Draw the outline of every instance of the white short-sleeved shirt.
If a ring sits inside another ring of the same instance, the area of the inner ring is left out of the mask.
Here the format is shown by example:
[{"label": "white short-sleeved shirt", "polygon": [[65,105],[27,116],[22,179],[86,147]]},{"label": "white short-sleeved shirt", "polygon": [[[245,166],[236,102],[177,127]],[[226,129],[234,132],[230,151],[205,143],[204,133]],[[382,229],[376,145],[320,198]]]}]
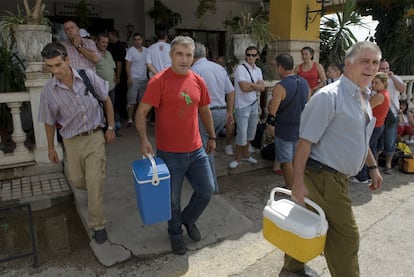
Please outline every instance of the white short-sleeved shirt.
[{"label": "white short-sleeved shirt", "polygon": [[131,64],[130,68],[131,72],[131,78],[136,79],[143,80],[147,80],[147,74],[146,59],[148,51],[147,47],[142,47],[142,51],[139,51],[136,47],[132,46],[127,51],[126,55],[125,60],[130,62]]},{"label": "white short-sleeved shirt", "polygon": [[168,43],[161,41],[155,43],[148,48],[148,50],[146,58],[146,63],[148,64],[152,64],[155,68],[157,71],[161,71],[166,68],[171,66],[171,59],[169,55],[169,54],[171,47]]},{"label": "white short-sleeved shirt", "polygon": [[234,88],[229,78],[225,69],[220,65],[216,63],[209,61],[205,58],[201,58],[194,63],[192,67],[192,70],[199,75],[204,79],[208,89],[211,101],[210,107],[222,107],[226,106],[225,95],[234,91]]},{"label": "white short-sleeved shirt", "polygon": [[[242,108],[246,107],[250,105],[257,100],[257,96],[258,92],[254,90],[250,92],[243,92],[240,87],[239,82],[245,81],[248,82],[252,82],[252,80],[255,84],[258,80],[263,80],[263,77],[261,69],[255,65],[251,66],[245,61],[237,66],[234,72],[234,77],[235,99],[235,108]],[[243,64],[247,66],[247,70],[243,65]]]}]

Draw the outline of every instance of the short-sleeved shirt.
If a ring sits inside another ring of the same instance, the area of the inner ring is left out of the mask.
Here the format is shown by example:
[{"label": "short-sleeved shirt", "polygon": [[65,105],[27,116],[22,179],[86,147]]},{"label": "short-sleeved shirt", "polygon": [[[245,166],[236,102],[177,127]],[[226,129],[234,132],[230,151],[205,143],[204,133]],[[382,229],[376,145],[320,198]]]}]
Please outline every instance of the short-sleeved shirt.
[{"label": "short-sleeved shirt", "polygon": [[105,53],[96,65],[96,74],[109,83],[109,90],[113,90],[115,87],[114,79],[115,71],[116,66],[111,54],[109,51],[105,51]]},{"label": "short-sleeved shirt", "polygon": [[169,55],[169,54],[171,48],[170,44],[167,43],[162,41],[160,41],[151,45],[148,49],[148,53],[146,59],[146,63],[148,64],[152,64],[155,68],[157,71],[161,71],[171,66],[171,59]]},{"label": "short-sleeved shirt", "polygon": [[147,74],[146,59],[147,53],[148,51],[146,47],[142,47],[142,51],[140,51],[135,47],[133,46],[128,49],[126,55],[125,60],[131,63],[130,67],[131,73],[131,78],[136,79],[143,80],[147,80]]},{"label": "short-sleeved shirt", "polygon": [[[366,159],[369,147],[369,141],[376,121],[372,114],[371,107],[368,100],[369,99],[368,88],[363,91],[354,83],[343,74],[338,82],[335,82],[322,88],[315,94],[310,99],[302,113],[300,126],[299,137],[307,140],[313,143],[311,149],[310,158],[314,159],[335,169],[344,174],[351,176],[355,176],[361,169]],[[365,104],[361,104],[361,93],[365,100]]]},{"label": "short-sleeved shirt", "polygon": [[205,58],[201,58],[195,62],[192,67],[192,70],[199,75],[204,79],[208,89],[211,101],[210,107],[214,107],[216,106],[221,107],[226,106],[226,102],[225,95],[234,91],[234,88],[229,78],[225,69],[220,65],[216,63],[209,61]]},{"label": "short-sleeved shirt", "polygon": [[198,110],[199,106],[205,106],[210,104],[210,100],[207,87],[203,79],[192,71],[190,69],[186,75],[179,75],[174,72],[169,68],[158,73],[151,78],[141,102],[149,104],[155,108],[156,122],[155,121],[156,135],[156,145],[157,149],[167,152],[182,153],[188,153],[199,149],[202,145],[198,122]]},{"label": "short-sleeved shirt", "polygon": [[[72,69],[73,77],[73,91],[54,77],[46,83],[41,93],[39,110],[38,121],[46,123],[50,125],[54,125],[58,123],[62,126],[60,133],[63,138],[70,138],[82,133],[105,125],[105,121],[103,111],[97,100],[90,92],[86,93],[86,86],[78,72]],[[105,101],[108,95],[108,82],[104,80],[90,70],[85,70],[94,88],[98,98],[102,101]]]},{"label": "short-sleeved shirt", "polygon": [[259,80],[263,80],[263,77],[261,69],[255,65],[251,66],[246,62],[242,62],[244,63],[238,65],[235,70],[234,75],[235,100],[235,108],[243,108],[248,106],[255,102],[257,98],[258,91],[254,90],[250,92],[243,92],[240,87],[239,82],[252,82],[256,83]]},{"label": "short-sleeved shirt", "polygon": [[[81,54],[70,41],[71,40],[64,40],[60,42],[65,46],[70,62],[71,67],[72,67],[76,70],[83,69],[87,69],[91,70],[95,72],[96,71],[96,67],[95,63],[94,63]],[[96,44],[93,40],[85,38],[82,38],[82,43],[83,47],[89,50],[94,52],[98,57],[99,59],[102,57],[101,53],[97,50]]]},{"label": "short-sleeved shirt", "polygon": [[[390,108],[395,116],[398,116],[398,114],[400,107],[399,101],[400,97],[400,93],[397,89],[394,82],[395,81],[390,78],[388,78],[388,84],[387,89],[389,93],[391,102],[390,104]],[[402,82],[401,78],[399,76],[395,75],[394,75],[396,79]]]}]

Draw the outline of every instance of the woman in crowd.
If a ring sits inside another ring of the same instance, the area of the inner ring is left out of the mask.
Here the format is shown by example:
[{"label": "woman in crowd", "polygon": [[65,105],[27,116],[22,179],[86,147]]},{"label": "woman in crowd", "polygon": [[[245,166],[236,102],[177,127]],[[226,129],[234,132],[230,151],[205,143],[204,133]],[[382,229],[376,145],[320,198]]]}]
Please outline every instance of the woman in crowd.
[{"label": "woman in crowd", "polygon": [[307,46],[301,50],[301,54],[303,62],[295,68],[294,73],[306,79],[311,90],[311,94],[313,94],[319,89],[325,85],[326,81],[326,77],[324,69],[320,63],[313,61],[314,57],[314,51],[311,47]]},{"label": "woman in crowd", "polygon": [[413,111],[409,110],[408,109],[408,104],[407,100],[400,100],[400,107],[399,120],[397,129],[398,139],[400,141],[404,141],[408,144],[413,144],[414,142],[414,116]]}]

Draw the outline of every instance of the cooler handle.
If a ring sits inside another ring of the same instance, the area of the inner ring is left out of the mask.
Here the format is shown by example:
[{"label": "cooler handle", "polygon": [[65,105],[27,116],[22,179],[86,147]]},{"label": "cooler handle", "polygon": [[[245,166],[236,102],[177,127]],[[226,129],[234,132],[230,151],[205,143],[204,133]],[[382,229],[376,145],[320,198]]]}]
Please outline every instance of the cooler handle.
[{"label": "cooler handle", "polygon": [[160,182],[160,180],[157,173],[157,168],[155,160],[152,154],[148,153],[147,156],[147,157],[150,161],[152,166],[153,172],[153,174],[151,182],[153,186],[158,186]]},{"label": "cooler handle", "polygon": [[[326,219],[325,213],[324,212],[322,208],[317,204],[311,200],[305,197],[304,199],[305,203],[309,205],[315,209],[320,216],[321,217],[320,224],[320,229],[322,230],[323,228],[322,223],[322,219]],[[274,201],[274,196],[276,192],[280,192],[291,196],[292,194],[291,190],[286,189],[278,187],[275,188],[270,191],[270,198],[268,202],[269,205],[272,202],[270,201]]]}]

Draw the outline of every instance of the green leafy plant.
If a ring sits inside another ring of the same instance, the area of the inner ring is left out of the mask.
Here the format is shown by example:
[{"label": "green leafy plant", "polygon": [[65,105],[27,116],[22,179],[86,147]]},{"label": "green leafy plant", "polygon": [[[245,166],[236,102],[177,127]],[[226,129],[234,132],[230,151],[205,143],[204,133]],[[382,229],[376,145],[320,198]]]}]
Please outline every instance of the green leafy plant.
[{"label": "green leafy plant", "polygon": [[357,4],[362,14],[371,14],[376,21],[377,19],[379,23],[376,28],[375,37],[376,42],[380,47],[382,51],[382,56],[389,61],[393,71],[398,74],[406,75],[410,75],[414,74],[414,51],[413,47],[414,41],[414,26],[407,26],[406,18],[407,12],[412,7],[413,3],[412,0],[387,1],[381,2],[372,0],[368,0]]},{"label": "green leafy plant", "polygon": [[346,50],[352,46],[357,40],[349,27],[352,26],[359,26],[367,28],[367,27],[362,21],[361,15],[355,11],[357,3],[355,0],[348,0],[338,5],[332,7],[335,11],[335,16],[329,17],[323,17],[320,27],[320,51],[321,49],[320,60],[321,64],[326,67],[331,63],[336,62],[343,62]]},{"label": "green leafy plant", "polygon": [[277,39],[277,36],[271,32],[269,20],[266,13],[261,10],[256,15],[252,16],[250,12],[246,12],[242,11],[241,16],[237,16],[230,19],[225,20],[224,24],[226,28],[230,28],[232,34],[251,34],[254,40],[257,41],[259,48],[263,47],[268,44],[272,40]]},{"label": "green leafy plant", "polygon": [[15,14],[9,11],[5,11],[6,15],[1,18],[6,26],[16,24],[21,24],[44,25],[50,25],[50,20],[44,16],[47,14],[46,7],[42,0],[36,0],[34,7],[30,8],[28,0],[23,0],[25,10],[24,14],[21,9],[17,5],[17,13]]},{"label": "green leafy plant", "polygon": [[215,14],[217,10],[216,7],[216,0],[199,0],[199,3],[196,10],[195,15],[197,18],[201,18],[207,11],[211,11],[211,13]]},{"label": "green leafy plant", "polygon": [[180,14],[174,12],[165,5],[159,0],[155,0],[154,2],[154,6],[147,12],[147,15],[151,17],[154,21],[155,25],[155,29],[156,31],[161,30],[165,30],[167,31],[175,26],[182,21],[182,18]]}]

